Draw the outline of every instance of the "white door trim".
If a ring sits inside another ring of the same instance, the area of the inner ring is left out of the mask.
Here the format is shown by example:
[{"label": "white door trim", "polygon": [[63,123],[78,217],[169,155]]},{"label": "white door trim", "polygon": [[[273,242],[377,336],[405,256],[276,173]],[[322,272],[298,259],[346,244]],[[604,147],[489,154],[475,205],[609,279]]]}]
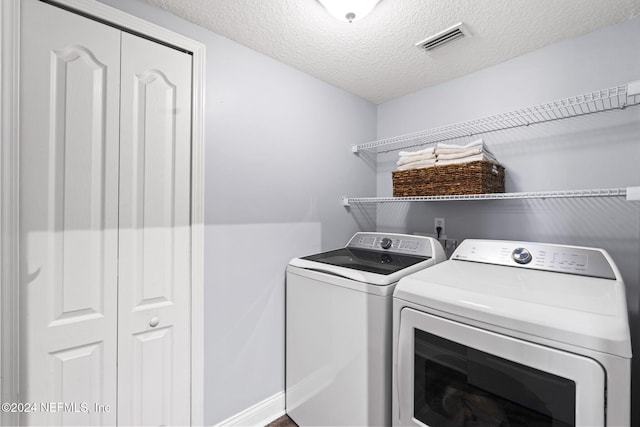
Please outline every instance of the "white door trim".
[{"label": "white door trim", "polygon": [[[0,151],[1,202],[0,215],[0,260],[0,306],[2,315],[0,319],[0,364],[2,372],[1,397],[3,402],[17,401],[19,372],[18,333],[19,329],[17,308],[19,304],[17,291],[19,268],[18,226],[19,186],[18,156],[19,128],[19,46],[20,0],[4,0],[0,3],[1,37],[0,98],[2,110],[0,125],[1,144]],[[190,52],[193,60],[192,101],[192,162],[191,215],[192,274],[191,329],[192,338],[191,383],[191,421],[193,425],[203,425],[203,380],[204,328],[203,303],[204,161],[204,82],[205,48],[203,44],[98,2],[82,0],[49,0],[48,2],[94,17],[100,20]],[[2,417],[2,424],[16,424],[6,420]]]},{"label": "white door trim", "polygon": [[[17,287],[19,270],[18,219],[18,176],[19,106],[19,36],[20,18],[19,13],[20,5],[19,0],[1,1],[0,12],[0,40],[1,56],[0,79],[0,99],[1,105],[0,134],[1,138],[0,151],[0,302],[0,367],[2,375],[0,379],[0,401],[5,402],[17,401],[18,395],[19,368],[18,335],[18,291]],[[2,412],[0,416],[0,425],[17,425],[17,414]]]}]

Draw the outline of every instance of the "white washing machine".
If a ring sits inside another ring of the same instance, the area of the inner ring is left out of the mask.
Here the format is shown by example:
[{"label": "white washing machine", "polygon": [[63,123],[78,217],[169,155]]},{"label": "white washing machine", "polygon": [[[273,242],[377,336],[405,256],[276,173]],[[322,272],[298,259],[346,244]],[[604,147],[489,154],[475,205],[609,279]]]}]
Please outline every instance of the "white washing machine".
[{"label": "white washing machine", "polygon": [[601,249],[508,241],[464,240],[448,261],[401,279],[394,293],[393,310],[393,425],[441,427],[472,426],[630,426],[630,396],[631,350],[625,289],[618,270],[609,255]]},{"label": "white washing machine", "polygon": [[292,260],[286,270],[286,412],[300,426],[374,426],[391,425],[391,323],[393,290],[401,277],[434,265],[445,260],[444,250],[437,240],[428,237],[383,233],[356,233],[344,248]]}]

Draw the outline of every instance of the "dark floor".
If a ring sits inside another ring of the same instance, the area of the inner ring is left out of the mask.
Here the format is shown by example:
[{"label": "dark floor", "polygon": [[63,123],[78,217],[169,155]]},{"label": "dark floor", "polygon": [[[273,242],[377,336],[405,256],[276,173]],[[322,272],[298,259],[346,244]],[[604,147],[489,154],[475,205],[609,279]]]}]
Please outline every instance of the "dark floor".
[{"label": "dark floor", "polygon": [[286,414],[281,417],[268,424],[268,425],[264,427],[298,427],[296,423],[292,420],[291,420]]}]

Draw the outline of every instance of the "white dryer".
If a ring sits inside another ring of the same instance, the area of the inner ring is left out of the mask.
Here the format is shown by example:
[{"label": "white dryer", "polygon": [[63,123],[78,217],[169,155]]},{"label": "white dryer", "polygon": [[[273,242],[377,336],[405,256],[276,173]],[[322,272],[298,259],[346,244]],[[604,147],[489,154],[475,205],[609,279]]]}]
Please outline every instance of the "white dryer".
[{"label": "white dryer", "polygon": [[444,250],[437,240],[428,237],[383,233],[357,233],[344,248],[291,260],[287,268],[286,279],[286,412],[297,424],[303,426],[379,426],[391,424],[391,352],[392,296],[394,288],[401,277],[434,265],[445,260]]},{"label": "white dryer", "polygon": [[619,272],[610,256],[601,249],[510,241],[465,240],[448,261],[401,279],[394,293],[393,312],[393,424],[439,427],[470,426],[630,426],[630,394],[631,350],[625,288]]}]

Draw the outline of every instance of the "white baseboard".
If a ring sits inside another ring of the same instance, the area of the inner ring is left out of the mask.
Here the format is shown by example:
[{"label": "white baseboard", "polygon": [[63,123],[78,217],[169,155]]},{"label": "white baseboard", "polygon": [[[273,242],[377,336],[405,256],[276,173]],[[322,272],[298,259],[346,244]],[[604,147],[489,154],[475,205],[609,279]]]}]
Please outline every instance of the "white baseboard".
[{"label": "white baseboard", "polygon": [[245,410],[222,421],[213,427],[241,426],[252,427],[262,427],[282,416],[285,414],[285,397],[284,392],[280,392],[250,407]]}]

